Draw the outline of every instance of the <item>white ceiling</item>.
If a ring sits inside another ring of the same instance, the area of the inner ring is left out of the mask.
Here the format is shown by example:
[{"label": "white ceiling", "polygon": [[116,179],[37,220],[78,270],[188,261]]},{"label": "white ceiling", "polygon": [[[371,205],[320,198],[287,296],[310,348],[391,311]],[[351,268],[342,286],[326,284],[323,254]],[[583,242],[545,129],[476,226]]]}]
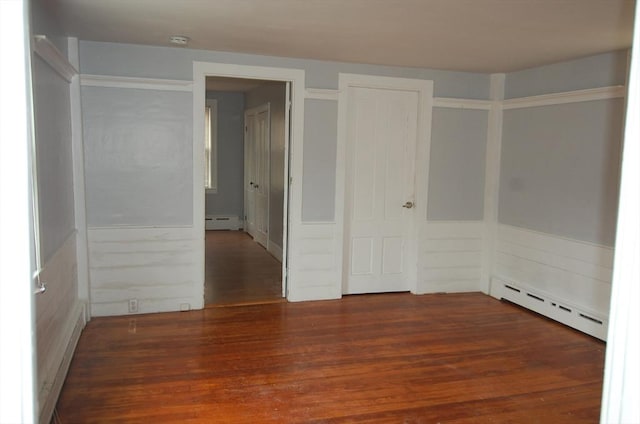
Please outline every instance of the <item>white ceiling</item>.
[{"label": "white ceiling", "polygon": [[505,72],[630,47],[631,41],[634,0],[40,0],[55,8],[60,15],[68,35],[90,40],[169,46],[168,37],[175,34],[191,37],[190,48],[328,60],[481,72]]}]

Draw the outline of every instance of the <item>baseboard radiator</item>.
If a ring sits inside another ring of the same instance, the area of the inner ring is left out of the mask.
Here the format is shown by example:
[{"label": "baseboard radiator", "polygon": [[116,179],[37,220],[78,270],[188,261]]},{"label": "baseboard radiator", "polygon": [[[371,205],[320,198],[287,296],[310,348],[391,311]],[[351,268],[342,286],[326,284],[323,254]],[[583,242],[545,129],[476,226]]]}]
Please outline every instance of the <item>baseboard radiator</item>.
[{"label": "baseboard radiator", "polygon": [[207,215],[205,218],[205,230],[238,230],[243,227],[242,222],[238,216],[226,215]]},{"label": "baseboard radiator", "polygon": [[491,295],[514,303],[541,314],[606,342],[608,324],[607,318],[598,313],[577,306],[543,291],[537,290],[520,283],[505,280],[498,278],[492,278]]}]

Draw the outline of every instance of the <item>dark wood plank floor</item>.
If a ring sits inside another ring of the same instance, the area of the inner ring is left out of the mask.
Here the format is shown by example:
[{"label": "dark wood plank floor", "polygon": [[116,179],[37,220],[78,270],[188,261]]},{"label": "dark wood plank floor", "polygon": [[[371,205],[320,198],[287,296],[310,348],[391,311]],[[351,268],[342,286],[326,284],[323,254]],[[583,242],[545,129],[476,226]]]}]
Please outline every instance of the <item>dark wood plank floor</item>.
[{"label": "dark wood plank floor", "polygon": [[270,302],[282,300],[282,264],[247,234],[241,231],[206,231],[205,266],[205,305],[229,305]]},{"label": "dark wood plank floor", "polygon": [[477,293],[432,295],[390,294],[351,296],[335,301],[279,303],[127,317],[96,318],[89,323],[83,332],[57,407],[62,423],[517,423],[597,423],[599,416],[605,346],[602,342],[510,304]]}]

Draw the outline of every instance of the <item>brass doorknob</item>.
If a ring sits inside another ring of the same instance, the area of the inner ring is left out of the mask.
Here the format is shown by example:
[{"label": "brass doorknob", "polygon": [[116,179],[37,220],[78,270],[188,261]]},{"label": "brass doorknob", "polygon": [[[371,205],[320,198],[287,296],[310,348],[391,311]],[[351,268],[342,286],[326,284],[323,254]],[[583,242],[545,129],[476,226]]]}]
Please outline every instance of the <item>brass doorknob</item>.
[{"label": "brass doorknob", "polygon": [[408,201],[401,207],[405,208],[409,209],[413,207],[414,205],[414,203],[410,201]]}]

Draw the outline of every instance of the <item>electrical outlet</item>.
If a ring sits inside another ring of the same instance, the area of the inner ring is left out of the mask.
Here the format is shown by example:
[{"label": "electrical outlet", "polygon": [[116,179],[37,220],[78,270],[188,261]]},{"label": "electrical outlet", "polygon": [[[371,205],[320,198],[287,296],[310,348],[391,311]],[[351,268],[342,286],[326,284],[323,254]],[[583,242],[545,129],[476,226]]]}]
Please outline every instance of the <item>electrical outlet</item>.
[{"label": "electrical outlet", "polygon": [[134,313],[138,312],[138,300],[134,298],[135,299],[129,299],[128,305],[129,313]]}]

